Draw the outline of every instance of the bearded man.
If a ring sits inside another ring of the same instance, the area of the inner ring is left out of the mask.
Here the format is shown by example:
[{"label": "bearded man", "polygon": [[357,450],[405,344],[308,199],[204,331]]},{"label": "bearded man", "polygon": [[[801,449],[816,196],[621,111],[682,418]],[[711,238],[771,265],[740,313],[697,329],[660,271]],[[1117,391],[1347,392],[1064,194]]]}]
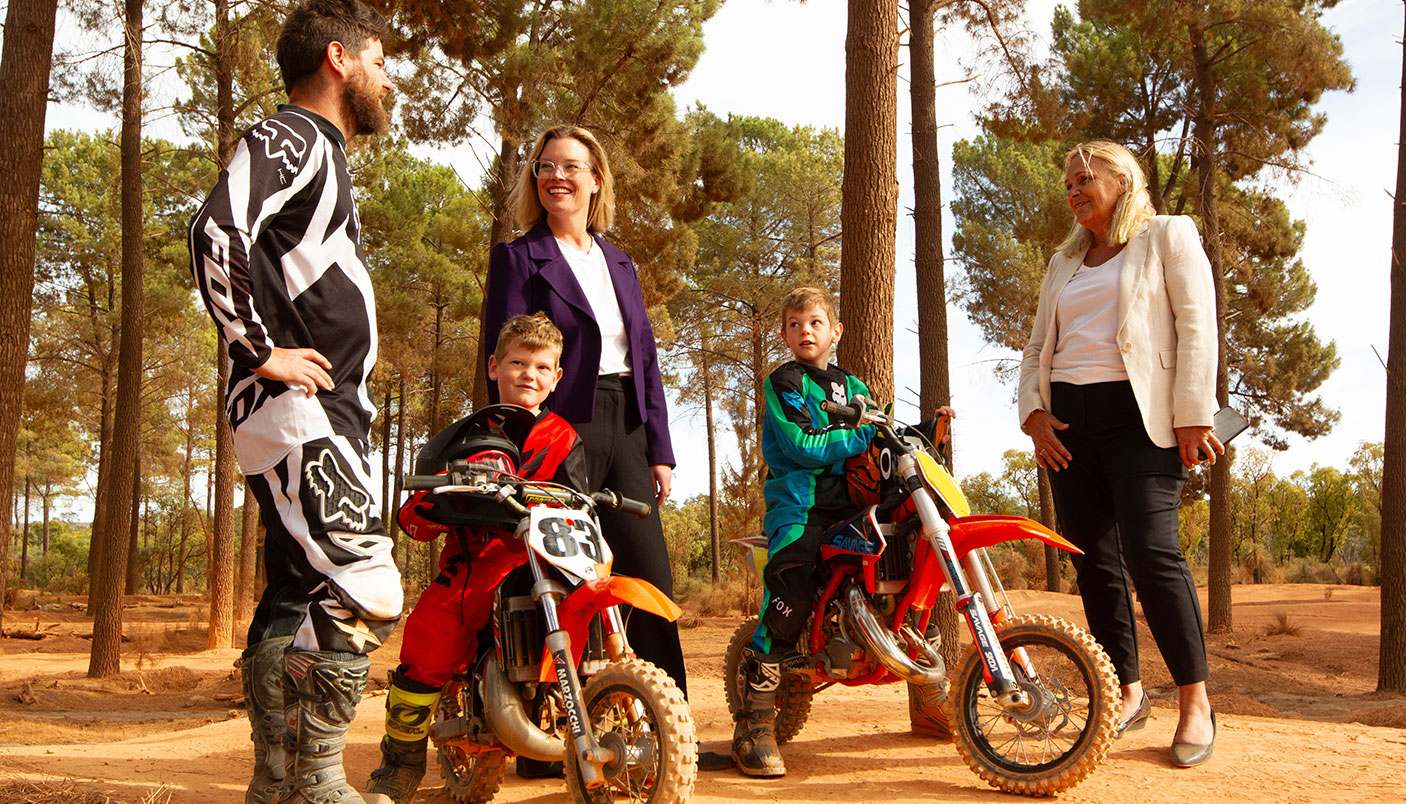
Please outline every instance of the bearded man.
[{"label": "bearded man", "polygon": [[265,566],[268,583],[254,614],[241,664],[253,735],[255,765],[246,804],[274,802],[362,804],[362,798],[346,781],[340,755],[369,671],[368,653],[388,638],[402,612],[402,588],[370,474],[367,442],[375,408],[367,388],[377,352],[376,314],[346,155],[348,137],[381,133],[388,123],[381,99],[392,86],[384,70],[385,20],[357,0],[305,0],[290,12],[277,42],[277,60],[290,101],[241,137],[231,161],[191,225],[189,244],[193,279],[227,346],[231,363],[226,408],[237,458],[266,526]]}]

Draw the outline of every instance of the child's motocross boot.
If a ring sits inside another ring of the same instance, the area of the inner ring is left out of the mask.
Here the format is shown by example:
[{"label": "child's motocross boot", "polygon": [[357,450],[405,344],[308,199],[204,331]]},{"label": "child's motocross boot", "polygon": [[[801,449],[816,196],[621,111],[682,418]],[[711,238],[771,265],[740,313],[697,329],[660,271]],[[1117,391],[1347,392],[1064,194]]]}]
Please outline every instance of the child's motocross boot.
[{"label": "child's motocross boot", "polygon": [[746,681],[741,707],[734,716],[736,722],[732,746],[732,756],[743,775],[759,777],[781,777],[786,773],[775,735],[776,698],[781,676],[781,667],[776,657],[755,653],[750,647],[743,651],[742,660]]},{"label": "child's motocross boot", "polygon": [[406,677],[397,670],[390,672],[390,686],[386,702],[386,735],[381,742],[382,764],[371,773],[366,799],[367,804],[410,804],[426,771],[428,733],[435,709],[441,696],[441,689]]}]

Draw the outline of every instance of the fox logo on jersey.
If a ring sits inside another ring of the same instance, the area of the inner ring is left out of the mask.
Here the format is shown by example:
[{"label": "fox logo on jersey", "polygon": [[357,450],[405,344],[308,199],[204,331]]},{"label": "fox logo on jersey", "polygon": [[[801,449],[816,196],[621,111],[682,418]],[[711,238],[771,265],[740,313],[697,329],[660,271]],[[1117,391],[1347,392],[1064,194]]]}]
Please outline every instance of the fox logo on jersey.
[{"label": "fox logo on jersey", "polygon": [[347,529],[361,531],[367,528],[371,497],[345,476],[331,451],[324,449],[318,458],[306,465],[305,472],[309,486],[317,495],[321,503],[321,516],[324,523],[331,525],[339,521],[345,524]]},{"label": "fox logo on jersey", "polygon": [[263,121],[250,131],[250,135],[264,144],[266,158],[270,160],[280,159],[283,166],[279,169],[280,177],[286,185],[289,179],[283,174],[293,175],[297,174],[307,149],[307,141],[291,128],[276,119],[271,118]]}]

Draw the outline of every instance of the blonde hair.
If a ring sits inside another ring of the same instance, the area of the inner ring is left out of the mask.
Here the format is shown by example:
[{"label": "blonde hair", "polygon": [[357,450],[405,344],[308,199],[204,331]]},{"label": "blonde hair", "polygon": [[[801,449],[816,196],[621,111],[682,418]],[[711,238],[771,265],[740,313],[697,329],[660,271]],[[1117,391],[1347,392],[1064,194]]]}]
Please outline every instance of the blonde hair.
[{"label": "blonde hair", "polygon": [[547,315],[540,311],[532,314],[515,316],[506,321],[499,334],[494,354],[497,361],[502,362],[512,345],[520,345],[527,349],[535,351],[546,349],[554,349],[559,360],[563,347],[563,335]]},{"label": "blonde hair", "polygon": [[[1095,172],[1094,159],[1102,161],[1113,175],[1122,180],[1125,190],[1118,198],[1105,234],[1108,243],[1115,246],[1127,243],[1144,223],[1156,214],[1149,192],[1145,175],[1137,159],[1128,148],[1110,141],[1095,140],[1079,144],[1066,154],[1063,163],[1066,171],[1076,158],[1081,160],[1091,173]],[[1073,257],[1081,255],[1093,245],[1093,234],[1076,220],[1058,250],[1063,255]]]},{"label": "blonde hair", "polygon": [[529,157],[521,166],[515,183],[509,195],[507,207],[514,212],[518,229],[523,232],[530,230],[544,216],[545,211],[538,196],[532,164],[538,160],[550,140],[566,137],[578,141],[588,150],[592,167],[600,182],[599,190],[590,198],[587,221],[587,231],[600,232],[609,229],[613,221],[614,205],[613,178],[605,151],[596,138],[586,129],[569,125],[551,127],[540,134],[534,144]]},{"label": "blonde hair", "polygon": [[790,311],[802,311],[815,307],[820,307],[828,316],[832,325],[838,322],[837,308],[831,294],[825,289],[813,287],[801,287],[791,290],[781,302],[780,315],[780,321],[783,332],[786,326],[786,314]]}]

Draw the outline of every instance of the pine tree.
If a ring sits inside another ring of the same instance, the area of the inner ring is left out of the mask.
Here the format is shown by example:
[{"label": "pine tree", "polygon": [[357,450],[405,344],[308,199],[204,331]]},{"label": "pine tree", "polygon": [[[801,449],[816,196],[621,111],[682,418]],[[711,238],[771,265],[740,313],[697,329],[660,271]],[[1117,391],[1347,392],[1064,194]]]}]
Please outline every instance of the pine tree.
[{"label": "pine tree", "polygon": [[1391,298],[1388,345],[1386,407],[1381,496],[1381,631],[1379,657],[1378,690],[1406,692],[1406,56],[1404,52],[1403,60],[1397,176],[1394,199],[1392,253],[1389,265]]},{"label": "pine tree", "polygon": [[[49,91],[49,72],[54,38],[57,0],[11,0],[7,8],[3,49],[0,62],[0,140],[7,144],[0,151],[0,174],[7,178],[0,186],[0,455],[15,455],[22,411],[22,395],[29,344],[38,195],[43,154],[44,123]],[[4,595],[11,535],[9,517],[0,517],[0,601]],[[13,462],[0,460],[0,500],[12,500],[14,489]]]}]

